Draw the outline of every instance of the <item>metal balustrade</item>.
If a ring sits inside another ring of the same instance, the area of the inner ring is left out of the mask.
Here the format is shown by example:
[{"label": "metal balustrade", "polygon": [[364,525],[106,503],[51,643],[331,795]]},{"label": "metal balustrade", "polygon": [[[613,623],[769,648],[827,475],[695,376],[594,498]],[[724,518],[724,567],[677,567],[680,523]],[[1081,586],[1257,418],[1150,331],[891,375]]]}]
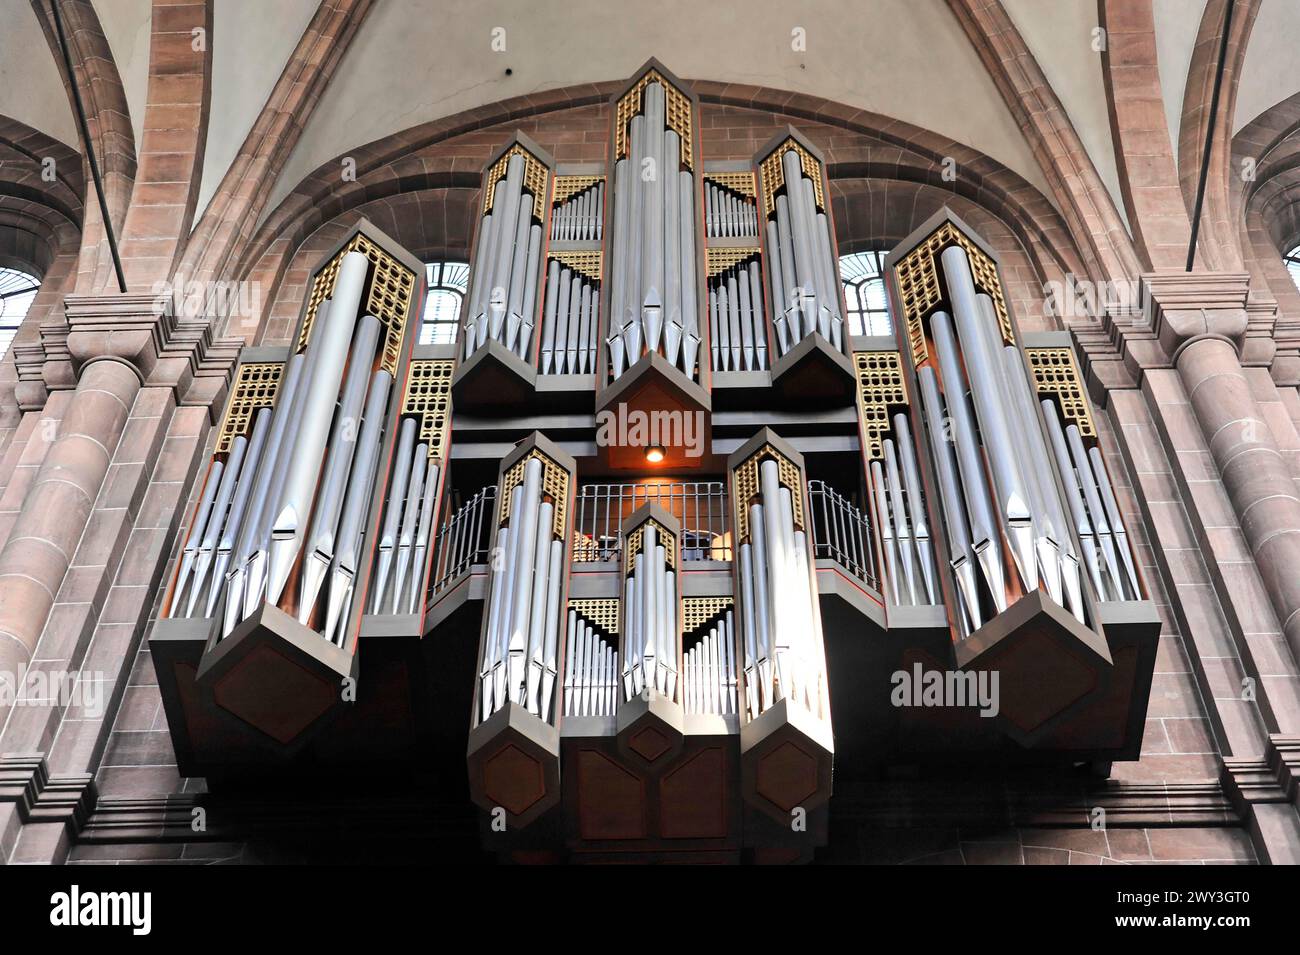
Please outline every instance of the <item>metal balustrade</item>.
[{"label": "metal balustrade", "polygon": [[876,563],[867,516],[847,498],[823,481],[811,479],[808,483],[812,535],[815,557],[835,560],[846,570],[873,588],[878,589]]},{"label": "metal balustrade", "polygon": [[726,488],[722,481],[707,482],[589,484],[580,486],[576,500],[574,562],[595,562],[619,559],[621,522],[646,501],[657,503],[679,520],[682,528],[682,560],[687,561],[731,561],[732,555]]},{"label": "metal balustrade", "polygon": [[491,546],[491,533],[496,500],[497,485],[488,485],[474,495],[450,516],[439,530],[436,547],[436,564],[432,579],[431,594],[436,595],[476,564],[486,564]]},{"label": "metal balustrade", "polygon": [[[728,502],[724,482],[586,484],[579,488],[576,501],[574,563],[617,560],[622,542],[619,531],[622,521],[642,504],[653,500],[682,522],[682,560],[687,561],[731,561],[732,555]],[[872,588],[878,588],[874,551],[866,515],[848,499],[823,481],[809,481],[810,520],[815,557],[832,559]],[[431,594],[436,595],[472,567],[487,562],[491,545],[490,532],[496,500],[497,486],[489,485],[474,495],[452,514],[439,530]]]}]

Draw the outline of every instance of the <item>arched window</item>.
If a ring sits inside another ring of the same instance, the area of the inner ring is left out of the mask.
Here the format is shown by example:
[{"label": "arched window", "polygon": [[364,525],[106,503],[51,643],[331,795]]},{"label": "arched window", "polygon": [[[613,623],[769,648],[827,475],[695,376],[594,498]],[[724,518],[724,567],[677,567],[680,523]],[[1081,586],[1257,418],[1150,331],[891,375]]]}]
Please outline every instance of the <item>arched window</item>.
[{"label": "arched window", "polygon": [[885,251],[864,251],[841,256],[839,261],[850,335],[892,335],[893,331],[885,288],[884,273]]},{"label": "arched window", "polygon": [[1300,289],[1300,246],[1297,246],[1284,256],[1284,261],[1293,281]]},{"label": "arched window", "polygon": [[433,262],[426,265],[427,278],[429,289],[424,308],[419,340],[421,344],[455,344],[463,301],[468,289],[469,266],[464,262]]},{"label": "arched window", "polygon": [[14,337],[39,289],[40,281],[31,274],[13,268],[0,268],[0,359],[5,356]]}]

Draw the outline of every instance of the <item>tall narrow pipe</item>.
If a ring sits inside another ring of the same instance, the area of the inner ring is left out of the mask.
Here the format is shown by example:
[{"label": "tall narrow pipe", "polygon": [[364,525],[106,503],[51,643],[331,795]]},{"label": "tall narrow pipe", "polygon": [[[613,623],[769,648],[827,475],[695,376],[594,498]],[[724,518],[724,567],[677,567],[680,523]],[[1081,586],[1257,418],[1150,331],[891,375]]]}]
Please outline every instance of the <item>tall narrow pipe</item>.
[{"label": "tall narrow pipe", "polygon": [[[255,418],[252,436],[231,505],[216,545],[216,554],[212,569],[212,582],[206,603],[204,617],[212,617],[223,591],[226,571],[243,526],[244,517],[259,474],[264,450],[271,427],[272,408],[260,408]],[[199,580],[194,586],[199,591],[208,568],[201,552],[197,573]],[[192,604],[186,615],[193,616]]]},{"label": "tall narrow pipe", "polygon": [[356,576],[361,563],[360,543],[378,468],[381,441],[393,377],[384,369],[374,372],[368,392],[361,426],[340,518],[333,563],[331,567],[328,587],[325,637],[341,645],[346,635],[345,630],[339,626],[356,584]]},{"label": "tall narrow pipe", "polygon": [[324,469],[324,474],[317,492],[311,528],[305,541],[306,557],[303,564],[301,593],[299,604],[299,621],[305,624],[315,604],[335,550],[335,537],[349,470],[352,464],[366,394],[372,375],[372,368],[381,329],[380,320],[367,314],[359,321],[343,386],[339,410],[332,427]]},{"label": "tall narrow pipe", "polygon": [[304,397],[301,416],[294,422],[296,435],[290,458],[286,461],[286,480],[271,529],[270,570],[267,583],[267,600],[278,603],[294,564],[302,549],[325,452],[331,424],[357,322],[357,316],[370,263],[362,252],[349,252],[343,258],[336,281],[332,303],[323,327],[313,326],[312,335],[322,338],[309,390]]},{"label": "tall narrow pipe", "polygon": [[402,514],[402,507],[411,475],[411,466],[414,456],[417,427],[415,419],[408,417],[401,420],[397,449],[394,459],[391,481],[376,553],[377,569],[372,586],[372,604],[370,613],[381,613],[382,601],[395,559]]}]

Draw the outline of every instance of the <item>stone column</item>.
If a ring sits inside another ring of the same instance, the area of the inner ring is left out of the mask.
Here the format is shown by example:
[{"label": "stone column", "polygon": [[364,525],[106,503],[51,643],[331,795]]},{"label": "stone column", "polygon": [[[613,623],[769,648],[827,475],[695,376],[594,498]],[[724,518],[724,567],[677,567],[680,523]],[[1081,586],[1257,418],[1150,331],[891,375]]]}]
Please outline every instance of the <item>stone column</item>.
[{"label": "stone column", "polygon": [[1296,484],[1244,373],[1239,353],[1249,324],[1246,304],[1248,277],[1243,273],[1161,273],[1143,277],[1149,296],[1149,315],[1158,341],[1171,355],[1224,486],[1292,653],[1300,660],[1300,505]]},{"label": "stone column", "polygon": [[16,675],[23,673],[42,631],[75,548],[84,529],[141,382],[139,372],[124,360],[110,356],[84,366],[74,395],[61,424],[59,435],[49,450],[23,504],[23,508],[0,555],[0,671]]}]

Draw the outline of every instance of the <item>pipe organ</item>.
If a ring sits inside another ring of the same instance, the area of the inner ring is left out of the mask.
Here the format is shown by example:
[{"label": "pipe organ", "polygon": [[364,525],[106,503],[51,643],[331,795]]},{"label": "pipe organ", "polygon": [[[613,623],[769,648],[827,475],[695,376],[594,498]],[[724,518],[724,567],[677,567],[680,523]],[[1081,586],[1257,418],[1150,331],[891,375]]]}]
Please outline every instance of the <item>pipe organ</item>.
[{"label": "pipe organ", "polygon": [[585,241],[600,242],[603,234],[604,197],[605,182],[602,176],[557,176],[553,188],[553,203],[550,236],[552,241]]},{"label": "pipe organ", "polygon": [[597,360],[597,343],[600,318],[602,253],[595,252],[555,252],[549,260],[545,293],[544,327],[540,357],[540,373],[545,374],[594,374]]},{"label": "pipe organ", "polygon": [[690,381],[698,381],[697,363],[701,342],[697,303],[700,250],[697,243],[697,153],[693,102],[659,71],[651,69],[618,101],[612,178],[611,279],[608,332],[606,340],[609,379],[617,380],[647,353],[659,354]]},{"label": "pipe organ", "polygon": [[1003,709],[1018,739],[1041,738],[1077,701],[1081,686],[1099,693],[1114,669],[1101,606],[1108,601],[1142,601],[1143,593],[1070,347],[1028,348],[1021,339],[1003,292],[995,256],[967,227],[945,210],[889,255],[888,266],[902,314],[897,330],[902,353],[858,353],[859,405],[871,492],[883,558],[880,570],[888,604],[944,604],[958,661],[963,668],[1013,670],[1022,656],[1047,671],[1069,656],[1071,668],[1086,660],[1077,687],[1044,686],[1028,681],[1003,687]]},{"label": "pipe organ", "polygon": [[[224,710],[283,745],[299,745],[303,731],[339,701],[338,683],[356,674],[356,649],[368,588],[374,612],[407,618],[406,630],[418,634],[430,563],[429,541],[440,496],[441,467],[449,432],[446,401],[452,362],[409,362],[416,335],[410,330],[422,296],[423,268],[364,220],[314,275],[292,347],[273,356],[253,353],[240,363],[178,568],[160,616],[181,626],[207,628],[207,647],[196,671],[199,685]],[[270,712],[255,689],[290,658],[297,668],[280,675],[301,690]],[[441,393],[426,413],[410,413],[409,396],[416,389]]]},{"label": "pipe organ", "polygon": [[472,259],[472,275],[462,342],[462,359],[468,359],[491,340],[524,362],[532,363],[539,303],[538,290],[542,261],[543,229],[550,207],[548,197],[551,179],[551,165],[540,149],[520,135],[490,164],[484,179],[484,204]]},{"label": "pipe organ", "polygon": [[565,645],[564,710],[564,717],[614,717],[621,699],[618,646],[618,600],[569,600],[567,640]]},{"label": "pipe organ", "polygon": [[772,322],[778,355],[784,356],[808,335],[819,334],[838,353],[845,349],[843,302],[834,237],[827,202],[828,192],[823,161],[807,142],[792,131],[758,160],[763,208],[762,227],[769,271]]},{"label": "pipe organ", "polygon": [[[566,627],[567,587],[573,539],[572,517],[576,466],[570,457],[536,432],[504,459],[501,469],[487,595],[485,599],[469,747],[471,787],[475,800],[488,811],[503,806],[518,824],[541,813],[558,799],[558,727],[563,709],[561,630]],[[525,805],[497,788],[494,767],[522,750],[538,767],[545,784]],[[584,662],[596,666],[594,642],[587,645],[594,655]]]},{"label": "pipe organ", "polygon": [[629,519],[630,528],[623,533],[622,672],[623,700],[630,700],[650,690],[674,702],[679,702],[679,668],[681,628],[677,569],[680,546],[679,536],[667,514],[655,505],[646,505]]},{"label": "pipe organ", "polygon": [[712,248],[707,249],[709,337],[710,336],[713,371],[762,371],[768,369],[768,338],[764,315],[760,261],[762,252],[757,248]]},{"label": "pipe organ", "polygon": [[[1133,758],[1139,751],[1158,631],[1068,333],[1019,333],[991,249],[945,209],[887,258],[897,340],[846,333],[825,159],[789,127],[749,159],[702,162],[697,99],[653,60],[614,98],[607,162],[560,165],[518,133],[488,161],[458,342],[416,345],[424,267],[363,219],[315,270],[290,348],[252,347],[242,353],[150,643],[179,761],[186,775],[234,776],[272,764],[337,769],[402,752],[417,776],[434,752],[466,760],[471,798],[484,813],[483,842],[495,851],[678,857],[799,859],[825,841],[836,749],[868,779],[893,760],[920,758],[927,746],[1028,763]],[[889,694],[891,674],[917,665],[1000,674],[1000,715],[899,713]],[[620,422],[636,412],[700,416],[699,452],[606,443],[585,422],[618,404]],[[600,483],[598,519],[575,515],[580,468],[585,487]],[[788,423],[807,460],[790,440],[756,424],[768,416]],[[463,425],[454,468],[450,452],[453,402]],[[715,444],[710,413],[715,395],[726,409]]]}]

